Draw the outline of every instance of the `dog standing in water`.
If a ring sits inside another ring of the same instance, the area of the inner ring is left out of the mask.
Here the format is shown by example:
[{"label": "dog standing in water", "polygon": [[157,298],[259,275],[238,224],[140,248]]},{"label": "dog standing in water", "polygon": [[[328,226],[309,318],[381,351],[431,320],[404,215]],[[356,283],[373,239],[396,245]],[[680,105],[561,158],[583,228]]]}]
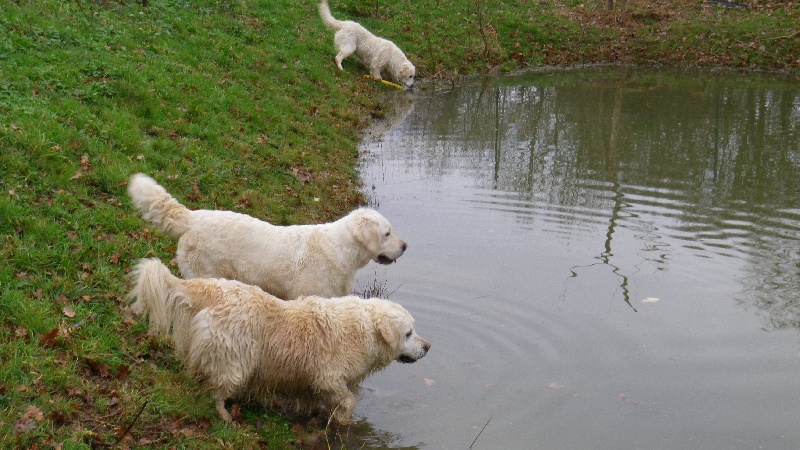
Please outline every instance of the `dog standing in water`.
[{"label": "dog standing in water", "polygon": [[251,398],[268,405],[275,402],[288,402],[300,410],[311,410],[322,404],[338,423],[348,423],[356,403],[360,383],[369,375],[386,367],[393,361],[412,363],[425,356],[431,345],[415,333],[413,317],[397,303],[381,299],[362,299],[352,296],[338,298],[304,297],[291,301],[280,300],[257,287],[226,279],[177,279],[159,259],[142,259],[131,273],[135,285],[128,297],[135,300],[131,308],[136,314],[148,314],[151,329],[170,335],[177,353],[187,371],[204,382],[213,393],[219,415],[225,422],[233,419],[225,407],[225,400],[232,398]]},{"label": "dog standing in water", "polygon": [[258,286],[269,293],[285,300],[292,300],[303,295],[318,295],[324,297],[338,297],[351,294],[353,281],[358,270],[372,260],[380,264],[391,264],[404,253],[408,245],[392,233],[389,221],[375,210],[364,208],[357,209],[336,221],[322,224],[278,226],[247,215],[230,211],[202,210],[190,210],[180,203],[152,178],[141,173],[131,176],[127,191],[144,218],[172,236],[179,237],[176,259],[183,278],[226,278]]}]

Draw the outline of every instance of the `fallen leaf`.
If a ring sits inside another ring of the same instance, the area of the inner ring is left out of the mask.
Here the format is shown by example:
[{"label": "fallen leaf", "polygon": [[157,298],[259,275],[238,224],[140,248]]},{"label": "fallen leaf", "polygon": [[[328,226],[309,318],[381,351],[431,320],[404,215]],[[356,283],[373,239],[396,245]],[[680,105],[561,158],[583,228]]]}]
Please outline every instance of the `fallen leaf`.
[{"label": "fallen leaf", "polygon": [[49,347],[53,345],[57,337],[60,329],[56,327],[49,332],[39,336],[40,345],[45,347]]},{"label": "fallen leaf", "polygon": [[84,359],[85,363],[93,374],[101,377],[102,378],[110,378],[110,367],[108,364],[99,362],[89,359]]},{"label": "fallen leaf", "polygon": [[626,403],[634,406],[638,404],[638,403],[632,400],[628,399],[624,393],[623,392],[619,392],[618,395],[619,399]]},{"label": "fallen leaf", "polygon": [[126,325],[132,325],[136,323],[136,321],[135,316],[131,313],[126,313],[122,323]]},{"label": "fallen leaf", "polygon": [[57,424],[62,425],[66,424],[69,420],[69,417],[63,412],[59,411],[55,411],[50,414],[50,419]]},{"label": "fallen leaf", "polygon": [[292,173],[297,179],[303,183],[305,183],[311,180],[312,176],[308,171],[295,167],[293,168],[292,169]]},{"label": "fallen leaf", "polygon": [[69,306],[65,306],[62,308],[62,312],[66,317],[73,318],[74,318],[76,314],[73,308]]},{"label": "fallen leaf", "polygon": [[113,264],[117,264],[118,263],[120,258],[120,254],[118,252],[116,253],[115,253],[110,257],[109,262]]},{"label": "fallen leaf", "polygon": [[22,415],[22,419],[32,419],[38,422],[44,421],[44,414],[42,414],[42,410],[34,405],[28,405],[28,407]]},{"label": "fallen leaf", "polygon": [[240,406],[235,404],[231,408],[231,416],[232,420],[237,422],[242,420],[242,416]]},{"label": "fallen leaf", "polygon": [[69,396],[79,397],[82,396],[83,392],[82,388],[77,387],[73,387],[71,388],[67,388],[66,391]]},{"label": "fallen leaf", "polygon": [[36,423],[30,420],[26,420],[18,419],[14,424],[14,430],[20,433],[24,433],[31,430],[36,428]]},{"label": "fallen leaf", "polygon": [[122,364],[117,369],[117,379],[121,381],[123,381],[128,378],[131,373],[128,365]]},{"label": "fallen leaf", "polygon": [[70,180],[75,180],[81,178],[83,174],[82,173],[81,171],[77,171],[71,178],[70,176]]}]

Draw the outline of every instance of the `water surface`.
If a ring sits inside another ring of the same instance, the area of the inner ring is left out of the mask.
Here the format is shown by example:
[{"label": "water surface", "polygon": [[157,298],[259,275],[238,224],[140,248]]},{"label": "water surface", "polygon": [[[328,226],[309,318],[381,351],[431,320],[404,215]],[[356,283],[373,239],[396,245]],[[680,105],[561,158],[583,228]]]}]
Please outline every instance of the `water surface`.
[{"label": "water surface", "polygon": [[362,431],[353,430],[355,445],[443,449],[690,448],[800,448],[800,90],[795,82],[756,76],[594,69],[503,78],[465,86],[431,88],[400,99],[401,114],[363,144],[365,185],[375,204],[410,247],[396,265],[364,268],[357,279],[363,287],[378,278],[392,299],[404,305],[416,318],[418,332],[434,344],[428,356],[412,366],[395,364],[365,381],[356,413],[363,420]]}]

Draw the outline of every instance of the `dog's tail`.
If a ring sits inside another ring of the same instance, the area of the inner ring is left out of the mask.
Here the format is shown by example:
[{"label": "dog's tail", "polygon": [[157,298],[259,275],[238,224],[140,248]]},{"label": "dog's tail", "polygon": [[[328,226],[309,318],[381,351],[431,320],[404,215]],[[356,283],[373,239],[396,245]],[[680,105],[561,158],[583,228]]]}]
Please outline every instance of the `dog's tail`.
[{"label": "dog's tail", "polygon": [[128,192],[132,199],[134,204],[141,212],[144,219],[152,223],[174,237],[179,237],[189,229],[190,210],[181,204],[153,179],[144,174],[138,173],[131,177],[128,186]]},{"label": "dog's tail", "polygon": [[342,25],[343,21],[335,19],[332,15],[328,4],[328,0],[322,0],[319,6],[319,12],[322,19],[325,25],[330,28],[336,30],[340,29]]},{"label": "dog's tail", "polygon": [[131,308],[136,314],[149,316],[150,326],[153,330],[164,333],[169,333],[176,318],[176,314],[183,316],[180,305],[182,297],[179,286],[180,280],[172,274],[166,266],[157,258],[141,259],[133,269],[130,275],[134,283],[134,287],[128,295],[128,299],[133,301]]}]

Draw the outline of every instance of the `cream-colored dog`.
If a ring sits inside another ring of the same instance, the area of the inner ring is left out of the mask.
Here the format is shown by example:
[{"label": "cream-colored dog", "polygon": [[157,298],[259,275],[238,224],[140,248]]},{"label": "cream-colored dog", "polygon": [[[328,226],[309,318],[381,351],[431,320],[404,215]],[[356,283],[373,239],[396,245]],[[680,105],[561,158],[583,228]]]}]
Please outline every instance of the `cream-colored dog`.
[{"label": "cream-colored dog", "polygon": [[415,79],[415,67],[401,50],[392,41],[375,36],[364,27],[356,22],[336,20],[332,15],[327,0],[323,0],[319,5],[319,13],[325,25],[329,28],[335,30],[334,41],[337,52],[334,61],[339,69],[343,70],[342,61],[354,53],[370,71],[372,77],[380,80],[382,71],[387,73],[392,81],[396,82],[408,89],[413,87]]},{"label": "cream-colored dog", "polygon": [[136,300],[131,307],[135,313],[148,314],[151,328],[171,335],[176,351],[188,372],[202,380],[213,392],[217,410],[223,420],[231,421],[231,415],[225,408],[225,400],[232,398],[252,398],[267,404],[290,401],[305,411],[324,406],[339,423],[348,423],[356,403],[359,384],[370,374],[382,369],[395,360],[406,363],[414,362],[427,354],[430,344],[415,333],[411,315],[397,303],[379,299],[302,297],[293,301],[283,301],[262,291],[257,287],[226,279],[198,279],[184,280],[176,277],[157,259],[142,259],[132,272],[135,285],[128,297]]},{"label": "cream-colored dog", "polygon": [[258,286],[273,295],[288,300],[304,295],[317,295],[325,297],[338,297],[351,294],[353,281],[357,270],[372,260],[382,264],[391,264],[404,253],[408,244],[392,234],[389,222],[377,211],[361,208],[334,222],[314,225],[277,226],[244,214],[227,211],[203,210],[190,210],[180,203],[151,178],[143,174],[135,174],[129,180],[128,191],[135,205],[142,213],[144,218],[175,237],[180,237],[176,257],[179,268],[184,278],[227,278]]}]

